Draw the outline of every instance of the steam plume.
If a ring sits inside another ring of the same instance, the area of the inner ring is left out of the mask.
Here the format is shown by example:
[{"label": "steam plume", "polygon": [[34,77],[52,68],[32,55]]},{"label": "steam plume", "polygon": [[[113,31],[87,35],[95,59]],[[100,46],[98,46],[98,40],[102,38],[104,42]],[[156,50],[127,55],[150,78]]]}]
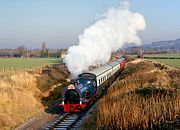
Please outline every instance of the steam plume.
[{"label": "steam plume", "polygon": [[106,13],[102,15],[101,19],[99,20],[94,24],[85,30],[83,34],[79,36],[79,42],[77,46],[73,46],[69,48],[68,53],[65,59],[65,62],[69,70],[72,74],[72,75],[76,76],[83,71],[87,70],[90,65],[104,64],[109,61],[111,56],[111,52],[115,51],[121,48],[126,44],[128,43],[141,44],[141,41],[137,34],[139,30],[144,30],[146,26],[144,18],[140,13],[134,13],[129,11],[129,2],[127,1],[123,1],[118,8],[110,8]]}]

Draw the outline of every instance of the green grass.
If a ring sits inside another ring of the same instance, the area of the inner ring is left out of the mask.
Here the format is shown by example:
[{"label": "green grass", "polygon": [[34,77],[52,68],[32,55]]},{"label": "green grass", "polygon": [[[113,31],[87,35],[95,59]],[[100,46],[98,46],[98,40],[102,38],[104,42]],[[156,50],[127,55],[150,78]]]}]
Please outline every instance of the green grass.
[{"label": "green grass", "polygon": [[152,60],[161,62],[162,63],[175,67],[180,68],[180,59],[152,59]]},{"label": "green grass", "polygon": [[53,64],[62,62],[62,59],[58,58],[54,59],[56,58],[32,58],[25,59],[27,58],[0,58],[0,71],[4,70],[3,69],[7,70],[5,69],[9,69],[13,68],[14,70],[19,69],[28,68],[38,66],[43,66],[49,64]]},{"label": "green grass", "polygon": [[[152,59],[150,60],[158,61],[165,64],[175,67],[180,68],[180,54],[145,54],[144,57],[146,58],[147,56],[147,59]],[[169,58],[171,59],[168,59]],[[174,58],[176,59],[173,59]]]}]

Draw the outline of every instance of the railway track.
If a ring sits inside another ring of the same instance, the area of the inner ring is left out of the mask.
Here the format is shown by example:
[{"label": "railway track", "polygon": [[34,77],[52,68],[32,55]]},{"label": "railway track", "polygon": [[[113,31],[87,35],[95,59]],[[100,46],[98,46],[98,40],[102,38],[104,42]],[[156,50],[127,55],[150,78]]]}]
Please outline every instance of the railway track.
[{"label": "railway track", "polygon": [[72,114],[66,113],[60,116],[59,117],[59,118],[46,127],[46,130],[61,130],[70,129],[70,126],[77,120],[78,116],[77,114]]},{"label": "railway track", "polygon": [[100,95],[94,100],[93,101],[91,105],[92,106],[79,113],[64,113],[60,114],[58,118],[48,125],[45,129],[46,130],[59,130],[74,129],[72,128],[76,129],[78,128],[81,121],[82,120],[87,116],[89,112],[93,110],[95,106],[97,101],[101,98],[101,95],[102,97],[104,93]]},{"label": "railway track", "polygon": [[88,115],[88,114],[92,109],[93,111],[93,109],[95,105],[95,103],[91,106],[92,107],[80,113],[68,113],[60,114],[58,118],[48,125],[45,129],[46,130],[64,130],[71,129],[75,128],[74,129],[78,128],[79,125],[81,120]]}]

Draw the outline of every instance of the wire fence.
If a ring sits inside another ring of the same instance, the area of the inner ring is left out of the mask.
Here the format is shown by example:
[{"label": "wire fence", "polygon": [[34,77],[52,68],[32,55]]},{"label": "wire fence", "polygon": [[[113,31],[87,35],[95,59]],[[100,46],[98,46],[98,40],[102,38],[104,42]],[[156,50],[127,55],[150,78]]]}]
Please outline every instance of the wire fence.
[{"label": "wire fence", "polygon": [[54,67],[52,66],[57,65],[60,63],[51,63],[47,64],[38,66],[32,66],[20,68],[18,67],[10,67],[2,68],[0,69],[0,73],[4,73],[11,72],[9,73],[17,72],[32,71],[34,71],[42,69],[46,67]]}]

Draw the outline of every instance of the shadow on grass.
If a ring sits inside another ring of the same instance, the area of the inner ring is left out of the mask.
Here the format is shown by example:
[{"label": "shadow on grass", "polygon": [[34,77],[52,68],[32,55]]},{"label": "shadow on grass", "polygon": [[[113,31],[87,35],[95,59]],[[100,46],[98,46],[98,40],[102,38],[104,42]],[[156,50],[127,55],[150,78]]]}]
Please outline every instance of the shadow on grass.
[{"label": "shadow on grass", "polygon": [[58,114],[62,112],[61,108],[60,110],[59,104],[60,104],[62,100],[61,101],[62,93],[64,90],[64,88],[70,83],[64,82],[61,86],[57,86],[53,91],[50,91],[50,93],[48,97],[43,97],[41,100],[42,104],[46,107],[47,107],[45,110],[45,112],[52,114]]},{"label": "shadow on grass", "polygon": [[37,88],[46,96],[39,95],[41,100],[42,105],[46,108],[45,111],[46,112],[52,114],[58,114],[60,111],[60,109],[58,105],[61,101],[61,99],[62,93],[65,87],[69,84],[66,80],[67,77],[68,79],[69,73],[65,65],[63,64],[57,64],[49,67],[48,66],[43,68],[42,69],[42,73],[41,71],[40,75],[36,76],[37,81],[36,84]]},{"label": "shadow on grass", "polygon": [[172,97],[175,96],[176,93],[175,90],[171,89],[163,88],[157,88],[153,86],[154,87],[148,87],[137,89],[134,91],[134,93],[140,96],[145,98],[149,98],[154,96],[158,96],[163,97],[168,96]]}]

